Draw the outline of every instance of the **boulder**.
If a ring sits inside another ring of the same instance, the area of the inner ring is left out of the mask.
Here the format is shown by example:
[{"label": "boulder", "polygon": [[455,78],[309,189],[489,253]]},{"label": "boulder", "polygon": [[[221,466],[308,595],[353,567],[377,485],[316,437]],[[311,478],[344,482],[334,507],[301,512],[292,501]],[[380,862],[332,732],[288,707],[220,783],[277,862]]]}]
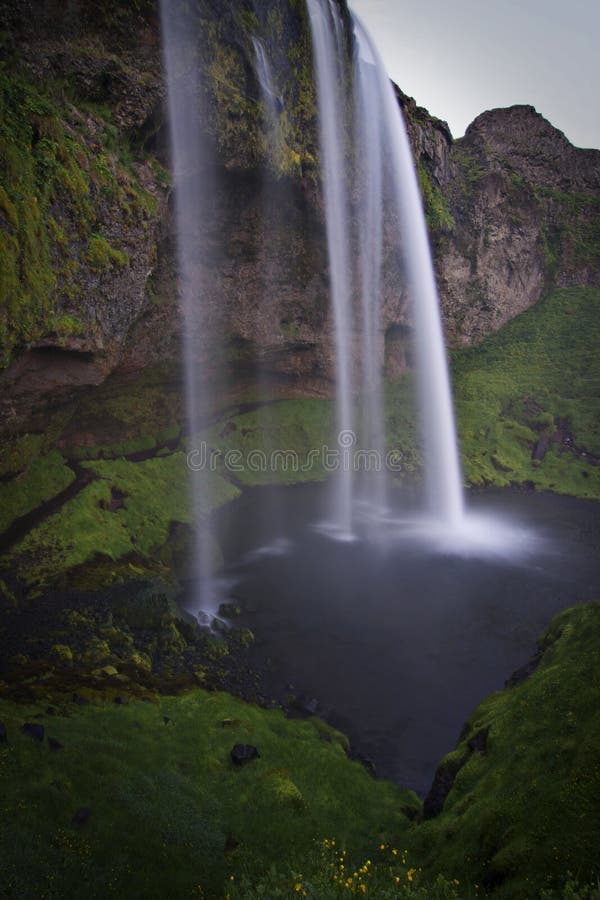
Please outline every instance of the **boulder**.
[{"label": "boulder", "polygon": [[246,744],[236,744],[232,749],[230,755],[233,763],[238,766],[242,766],[260,757],[259,751],[255,746]]},{"label": "boulder", "polygon": [[37,723],[25,723],[22,727],[22,733],[26,735],[39,742],[42,742],[44,739],[44,728],[41,724]]}]

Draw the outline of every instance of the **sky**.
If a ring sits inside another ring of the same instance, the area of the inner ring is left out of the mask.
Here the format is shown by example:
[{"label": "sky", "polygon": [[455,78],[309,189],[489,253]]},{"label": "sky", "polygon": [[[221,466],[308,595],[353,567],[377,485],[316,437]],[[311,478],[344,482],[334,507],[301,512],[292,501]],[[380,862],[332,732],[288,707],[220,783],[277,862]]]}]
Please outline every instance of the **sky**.
[{"label": "sky", "polygon": [[483,110],[520,104],[531,104],[577,146],[600,148],[600,0],[420,0],[349,0],[349,5],[361,18],[375,40],[390,75],[400,88],[436,116],[447,121],[454,136],[462,136],[468,124]]}]

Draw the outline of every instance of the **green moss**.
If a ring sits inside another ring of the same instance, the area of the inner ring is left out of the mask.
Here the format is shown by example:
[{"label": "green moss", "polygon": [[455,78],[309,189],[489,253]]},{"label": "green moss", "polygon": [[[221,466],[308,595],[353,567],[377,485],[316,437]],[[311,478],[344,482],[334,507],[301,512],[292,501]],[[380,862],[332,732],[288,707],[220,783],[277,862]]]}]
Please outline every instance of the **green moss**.
[{"label": "green moss", "polygon": [[66,464],[64,459],[56,450],[45,456],[33,460],[26,471],[12,481],[0,485],[0,532],[4,531],[17,518],[33,510],[65,489],[74,479],[74,474]]},{"label": "green moss", "polygon": [[300,399],[275,402],[253,411],[222,420],[209,430],[208,435],[200,435],[191,440],[191,447],[197,447],[200,440],[207,439],[208,454],[214,453],[219,471],[229,468],[243,484],[286,483],[323,480],[328,473],[323,465],[322,447],[337,448],[334,431],[334,410],[331,401],[316,399]]},{"label": "green moss", "polygon": [[[474,349],[453,353],[453,375],[459,430],[465,472],[468,482],[474,485],[532,482],[537,487],[588,498],[600,498],[600,470],[588,456],[600,456],[600,421],[596,385],[600,379],[600,367],[596,350],[600,337],[599,317],[600,291],[592,287],[557,290]],[[550,442],[546,457],[540,462],[532,461],[532,450],[539,439],[558,431],[557,440]],[[560,441],[560,434],[569,432],[577,452]]]},{"label": "green moss", "polygon": [[492,695],[474,711],[458,753],[467,754],[467,741],[483,727],[490,727],[486,753],[474,752],[459,773],[441,814],[412,833],[410,843],[426,865],[449,876],[481,883],[485,878],[495,884],[495,898],[540,898],[543,888],[558,891],[550,896],[567,896],[560,889],[572,872],[585,882],[598,875],[597,845],[600,832],[600,812],[593,799],[600,793],[600,715],[597,702],[597,687],[600,677],[600,603],[567,610],[554,619],[540,644],[547,648],[537,671],[517,687]]},{"label": "green moss", "polygon": [[459,166],[459,170],[469,190],[473,190],[480,179],[486,174],[487,170],[485,166],[479,161],[475,155],[464,148],[461,139],[457,139],[452,146],[452,156]]},{"label": "green moss", "polygon": [[[99,478],[33,531],[11,553],[10,559],[20,578],[31,587],[39,587],[53,583],[68,570],[90,564],[99,554],[104,557],[110,571],[110,561],[116,563],[133,554],[151,568],[161,561],[156,559],[157,551],[168,542],[171,523],[176,522],[192,524],[193,518],[185,454],[177,453],[171,456],[133,463],[123,460],[99,461],[83,464]],[[194,476],[207,481],[207,505],[204,515],[238,495],[239,491],[216,474],[195,472]]]},{"label": "green moss", "polygon": [[111,246],[106,239],[98,235],[92,235],[89,241],[86,257],[91,269],[98,272],[108,268],[124,268],[129,261],[128,255],[122,251],[118,250]]},{"label": "green moss", "polygon": [[129,261],[125,251],[111,246],[99,233],[111,207],[133,228],[145,227],[146,221],[157,214],[157,200],[141,187],[135,173],[124,171],[127,141],[118,137],[119,153],[91,151],[87,119],[66,106],[65,93],[51,84],[32,84],[19,70],[18,60],[10,63],[0,63],[0,222],[7,225],[0,228],[0,368],[7,366],[16,352],[51,332],[57,338],[72,336],[73,319],[84,320],[78,309],[81,297],[81,262],[87,263],[95,273],[122,267]]},{"label": "green moss", "polygon": [[434,184],[427,170],[423,165],[419,165],[418,170],[419,181],[428,227],[431,232],[454,231],[455,221],[448,208],[447,202],[438,185]]},{"label": "green moss", "polygon": [[[287,721],[281,712],[260,710],[224,695],[197,691],[182,697],[118,707],[112,703],[68,708],[68,714],[40,720],[50,734],[64,745],[65,750],[54,754],[20,733],[21,724],[47,708],[19,707],[0,699],[0,718],[7,726],[10,741],[0,749],[0,773],[5,787],[3,821],[0,837],[4,888],[17,896],[42,895],[53,897],[75,896],[85,878],[87,894],[91,897],[220,897],[245,875],[259,880],[274,859],[297,872],[325,835],[334,833],[353,853],[363,853],[373,843],[404,831],[408,822],[399,809],[415,796],[388,783],[371,779],[359,764],[350,762],[337,744],[322,741],[312,722]],[[235,743],[251,743],[259,748],[260,758],[239,769],[230,762],[230,750]],[[75,811],[84,806],[92,811],[85,829],[70,824]]]}]

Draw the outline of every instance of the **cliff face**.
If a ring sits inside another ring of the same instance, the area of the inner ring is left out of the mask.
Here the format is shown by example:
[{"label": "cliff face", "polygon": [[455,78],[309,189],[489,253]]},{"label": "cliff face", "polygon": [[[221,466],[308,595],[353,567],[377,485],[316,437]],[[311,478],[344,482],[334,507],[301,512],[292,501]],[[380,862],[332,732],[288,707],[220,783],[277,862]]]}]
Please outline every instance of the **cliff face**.
[{"label": "cliff face", "polygon": [[454,345],[474,344],[535,303],[550,286],[580,286],[600,284],[600,151],[575,149],[564,136],[530,106],[519,106],[482,113],[468,129],[464,138],[453,142],[440,124],[422,114],[420,118],[406,105],[416,152],[428,176],[424,194],[429,213],[437,272],[448,337]]},{"label": "cliff face", "polygon": [[[133,374],[157,365],[176,378],[180,355],[165,102],[158,9],[154,0],[125,4],[112,0],[94,6],[81,2],[13,0],[2,9],[0,161],[0,253],[1,263],[0,373],[2,432],[19,435],[39,426],[49,401],[59,420],[79,388],[102,383],[111,372]],[[203,272],[204,302],[223,318],[230,338],[227,350],[230,365],[248,372],[250,360],[258,358],[287,392],[330,393],[333,365],[324,230],[318,185],[316,117],[309,33],[304,2],[276,0],[253,12],[241,0],[224,11],[211,0],[201,0],[192,7],[205,39],[198,51],[206,76],[199,99],[209,159],[206,175],[214,186],[213,213],[203,227],[202,239],[217,249]],[[434,250],[447,333],[453,345],[474,343],[538,300],[548,285],[599,284],[600,153],[576,149],[529,106],[480,115],[461,141],[453,141],[448,128],[398,91],[415,153]],[[273,60],[284,109],[281,147],[269,155],[251,38],[260,34]],[[393,269],[387,280],[384,310],[390,373],[403,368],[402,336],[410,325],[399,275]]]}]

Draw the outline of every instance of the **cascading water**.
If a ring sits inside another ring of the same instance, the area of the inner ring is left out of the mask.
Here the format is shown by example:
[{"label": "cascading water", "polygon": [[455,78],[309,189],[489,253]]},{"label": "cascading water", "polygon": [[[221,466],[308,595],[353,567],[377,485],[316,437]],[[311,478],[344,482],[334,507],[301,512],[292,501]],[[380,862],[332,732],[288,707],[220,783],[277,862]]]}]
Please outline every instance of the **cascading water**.
[{"label": "cascading water", "polygon": [[252,41],[255,57],[256,71],[260,88],[263,107],[265,114],[265,123],[270,145],[269,147],[271,159],[275,159],[280,150],[281,142],[281,130],[279,124],[279,113],[282,106],[282,98],[277,94],[272,69],[262,40],[253,35]]},{"label": "cascading water", "polygon": [[464,515],[462,483],[451,391],[435,278],[420,191],[404,121],[391,83],[375,46],[361,22],[354,16],[356,30],[360,44],[366,51],[373,64],[382,122],[386,153],[389,157],[393,194],[400,222],[404,264],[415,318],[416,353],[425,461],[425,472],[429,514],[439,522],[455,527],[462,522]]},{"label": "cascading water", "polygon": [[[170,142],[175,193],[175,207],[177,230],[178,283],[182,321],[181,328],[183,351],[187,420],[190,431],[198,427],[201,414],[206,408],[207,390],[205,378],[199,363],[202,348],[208,336],[206,317],[203,313],[198,274],[198,267],[203,253],[200,235],[207,193],[201,179],[203,143],[200,127],[199,100],[201,89],[196,31],[178,0],[160,0],[164,63],[168,90]],[[195,541],[192,562],[193,596],[190,606],[194,612],[215,613],[216,602],[213,596],[212,557],[210,545],[201,524],[205,513],[211,506],[208,479],[201,478],[194,472],[190,479],[195,529]]]},{"label": "cascading water", "polygon": [[[403,118],[391,84],[375,46],[360,21],[354,18],[358,49],[355,71],[354,132],[358,170],[359,221],[358,236],[362,314],[362,419],[364,445],[384,458],[384,436],[381,367],[381,304],[384,197],[389,194],[400,225],[403,262],[414,313],[428,511],[436,521],[455,526],[464,518],[461,476],[449,378],[436,285],[420,192]],[[346,177],[343,111],[349,92],[344,62],[343,26],[337,6],[330,0],[308,0],[316,77],[332,300],[335,323],[337,425],[340,433],[353,429],[351,364],[354,327],[350,273],[351,248],[350,200]],[[352,530],[353,472],[345,469],[337,480],[336,522],[345,533]],[[379,507],[385,506],[385,479],[378,481],[374,496]]]},{"label": "cascading water", "polygon": [[[344,54],[342,26],[337,6],[329,0],[307,0],[312,38],[316,80],[322,162],[322,177],[325,205],[331,293],[334,319],[336,366],[336,424],[340,446],[345,449],[351,448],[354,440],[352,406],[352,374],[351,367],[353,334],[350,247],[351,224],[346,180],[345,125],[343,115],[345,104],[343,86],[346,82],[344,75]],[[335,479],[333,524],[340,537],[352,537],[353,470],[341,453],[343,460]]]},{"label": "cascading water", "polygon": [[[381,324],[383,243],[383,145],[381,133],[381,111],[380,96],[373,66],[359,51],[355,59],[355,101],[354,106],[355,122],[356,172],[358,184],[359,214],[357,218],[360,277],[362,325],[361,342],[362,377],[361,414],[362,445],[380,462],[385,459],[385,436],[382,373],[382,362],[384,355]],[[370,501],[379,513],[387,507],[387,480],[384,466],[376,476],[370,475],[366,483]]]}]

